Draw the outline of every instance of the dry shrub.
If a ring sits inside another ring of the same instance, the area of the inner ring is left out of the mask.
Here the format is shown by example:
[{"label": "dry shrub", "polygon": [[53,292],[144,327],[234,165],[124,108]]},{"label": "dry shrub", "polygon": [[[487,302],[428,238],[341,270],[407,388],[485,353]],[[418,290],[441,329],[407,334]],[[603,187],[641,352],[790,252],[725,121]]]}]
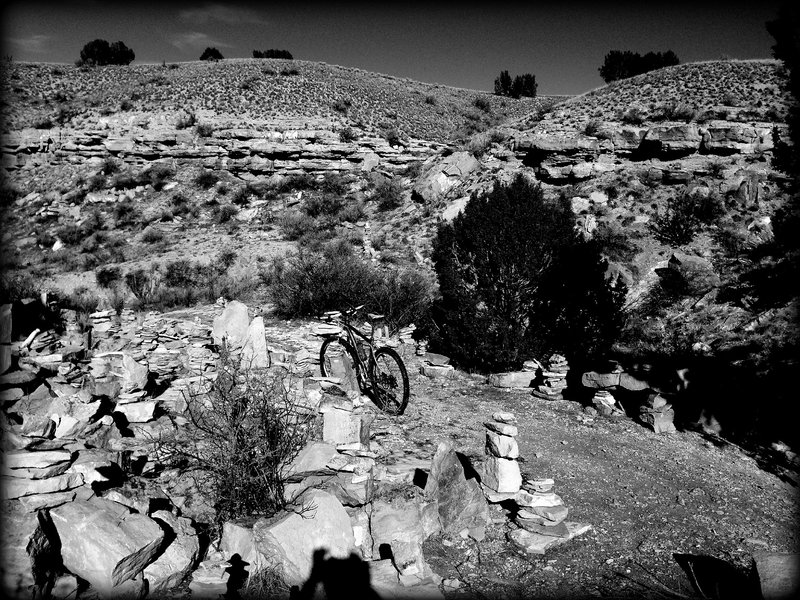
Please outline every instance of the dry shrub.
[{"label": "dry shrub", "polygon": [[192,474],[198,486],[211,500],[216,511],[217,525],[229,520],[257,515],[270,517],[287,506],[284,492],[288,468],[292,460],[305,445],[310,436],[313,417],[300,408],[290,389],[292,381],[284,368],[254,368],[237,355],[222,347],[215,378],[203,380],[199,386],[189,389],[187,400],[188,425],[169,439],[161,438],[156,445],[159,460]]}]

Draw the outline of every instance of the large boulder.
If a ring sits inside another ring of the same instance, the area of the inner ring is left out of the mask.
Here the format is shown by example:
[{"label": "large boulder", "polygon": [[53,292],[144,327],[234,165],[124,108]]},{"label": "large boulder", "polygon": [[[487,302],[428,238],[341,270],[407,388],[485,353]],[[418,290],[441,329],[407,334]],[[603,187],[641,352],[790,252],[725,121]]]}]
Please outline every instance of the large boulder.
[{"label": "large boulder", "polygon": [[48,597],[56,577],[59,565],[58,539],[46,512],[26,513],[17,508],[9,506],[4,508],[0,540],[0,585],[5,598],[37,598]]},{"label": "large boulder", "polygon": [[144,575],[148,582],[148,586],[150,594],[163,592],[181,585],[191,571],[198,557],[200,548],[199,539],[190,519],[178,517],[167,511],[161,510],[153,513],[152,518],[158,522],[169,534],[171,541],[157,559],[145,568]]},{"label": "large boulder", "polygon": [[422,553],[422,545],[426,538],[422,515],[422,508],[419,502],[409,501],[403,498],[396,498],[389,502],[382,500],[374,501],[370,524],[373,541],[372,558],[384,557],[390,552],[399,573],[420,574],[428,569]]},{"label": "large boulder", "polygon": [[457,534],[467,528],[473,536],[482,538],[489,520],[488,504],[476,478],[467,479],[464,467],[450,443],[441,441],[432,460],[431,469],[425,487],[425,495],[436,502],[441,530],[448,534]]},{"label": "large boulder", "polygon": [[699,296],[720,285],[720,278],[715,272],[713,266],[710,261],[702,257],[675,252],[669,260],[666,268],[655,269],[661,280],[662,286],[678,293],[694,296]]},{"label": "large boulder", "polygon": [[253,527],[253,537],[259,564],[278,567],[288,585],[301,585],[310,575],[314,551],[323,548],[334,558],[346,558],[355,548],[355,541],[349,516],[342,505],[332,494],[319,490],[310,490],[302,496],[303,507],[302,514],[290,512],[276,519],[260,519]]},{"label": "large boulder", "polygon": [[247,310],[247,306],[238,301],[230,301],[226,305],[222,313],[214,319],[213,323],[212,336],[215,344],[221,346],[225,340],[229,348],[241,348],[244,344],[247,338],[250,321]]},{"label": "large boulder", "polygon": [[69,571],[88,581],[101,595],[115,597],[120,594],[120,586],[142,574],[146,566],[154,559],[164,538],[164,531],[154,520],[142,514],[131,512],[126,506],[107,500],[95,498],[88,501],[74,501],[51,510],[51,516],[61,542],[63,564]]},{"label": "large boulder", "polygon": [[699,149],[702,139],[701,134],[696,124],[691,123],[685,124],[670,123],[651,126],[645,135],[640,146],[640,150],[647,150],[650,155],[673,155],[682,154],[686,155],[695,153]]},{"label": "large boulder", "polygon": [[125,393],[144,389],[148,380],[149,371],[148,366],[137,362],[129,354],[123,354],[122,362],[123,376],[121,386],[121,391]]},{"label": "large boulder", "polygon": [[459,186],[466,176],[480,167],[480,163],[469,152],[456,152],[428,166],[415,184],[413,189],[414,195],[419,197],[427,203],[432,203],[444,197],[451,190]]}]

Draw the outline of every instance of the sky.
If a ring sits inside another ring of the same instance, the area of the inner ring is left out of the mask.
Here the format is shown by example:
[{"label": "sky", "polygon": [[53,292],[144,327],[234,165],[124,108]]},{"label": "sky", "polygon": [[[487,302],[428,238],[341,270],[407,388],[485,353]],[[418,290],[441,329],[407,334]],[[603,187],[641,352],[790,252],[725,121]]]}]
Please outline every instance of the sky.
[{"label": "sky", "polygon": [[530,73],[536,76],[539,94],[577,94],[604,85],[597,71],[609,50],[628,50],[639,52],[673,50],[683,63],[724,58],[770,58],[772,41],[763,23],[776,17],[781,2],[766,0],[743,2],[621,1],[477,2],[310,2],[228,1],[206,2],[62,0],[58,1],[0,0],[2,55],[21,61],[75,63],[84,44],[94,39],[121,40],[137,54],[134,64],[197,60],[206,47],[217,47],[225,58],[251,57],[253,49],[286,49],[297,59],[324,62],[428,82],[479,90],[492,90],[495,77],[504,69],[512,75]]}]

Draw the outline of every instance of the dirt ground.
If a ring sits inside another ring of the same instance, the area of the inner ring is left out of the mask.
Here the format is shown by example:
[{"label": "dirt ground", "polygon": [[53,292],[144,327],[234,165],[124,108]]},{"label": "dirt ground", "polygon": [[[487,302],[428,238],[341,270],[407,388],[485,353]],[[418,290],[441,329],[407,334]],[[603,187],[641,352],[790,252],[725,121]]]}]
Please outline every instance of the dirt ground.
[{"label": "dirt ground", "polygon": [[505,535],[515,527],[495,505],[485,540],[430,538],[425,545],[425,557],[439,576],[460,581],[458,589],[445,592],[447,596],[484,598],[643,597],[661,598],[701,597],[673,555],[687,555],[705,597],[748,597],[745,587],[754,574],[752,555],[754,551],[800,552],[800,538],[797,533],[798,499],[795,485],[759,468],[757,461],[735,445],[710,441],[700,432],[685,431],[659,436],[630,418],[589,417],[578,402],[539,400],[523,389],[510,391],[487,386],[483,377],[460,373],[453,381],[433,380],[419,374],[417,357],[407,358],[413,393],[405,415],[391,418],[381,415],[372,429],[397,435],[379,434],[375,439],[394,456],[401,454],[430,459],[440,441],[448,440],[480,470],[485,434],[483,424],[496,411],[513,411],[518,419],[522,476],[555,479],[555,489],[569,509],[568,520],[593,525],[591,531],[539,556],[526,555],[508,541]]}]

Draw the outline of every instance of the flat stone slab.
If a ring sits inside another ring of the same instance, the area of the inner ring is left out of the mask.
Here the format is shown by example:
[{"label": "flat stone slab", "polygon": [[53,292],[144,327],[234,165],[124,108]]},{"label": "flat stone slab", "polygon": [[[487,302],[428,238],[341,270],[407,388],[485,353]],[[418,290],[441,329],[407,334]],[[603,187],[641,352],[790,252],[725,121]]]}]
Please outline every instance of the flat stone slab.
[{"label": "flat stone slab", "polygon": [[484,426],[491,431],[492,431],[501,435],[513,437],[517,436],[518,432],[518,428],[516,426],[505,423],[492,422],[490,421],[484,423]]},{"label": "flat stone slab", "polygon": [[338,454],[335,446],[324,442],[312,442],[303,448],[293,460],[288,469],[287,474],[296,474],[309,472],[313,472],[326,469],[326,465],[332,458]]},{"label": "flat stone slab", "polygon": [[65,491],[79,487],[84,484],[83,476],[77,473],[73,474],[65,474],[45,479],[27,479],[7,477],[0,478],[0,498],[5,499],[19,498],[25,496],[51,493]]},{"label": "flat stone slab", "polygon": [[0,385],[5,386],[15,386],[28,384],[36,379],[36,374],[30,371],[24,370],[17,370],[0,376]]},{"label": "flat stone slab", "polygon": [[546,550],[553,547],[564,543],[591,530],[592,526],[588,524],[583,524],[571,522],[564,523],[568,533],[568,537],[556,537],[529,532],[524,529],[517,529],[507,534],[508,539],[513,543],[529,554],[541,555],[545,554]]},{"label": "flat stone slab", "polygon": [[53,450],[49,451],[27,451],[9,452],[4,455],[4,463],[6,467],[11,469],[24,468],[45,468],[71,459],[71,452],[64,450]]},{"label": "flat stone slab", "polygon": [[41,509],[46,509],[53,508],[74,500],[77,493],[73,490],[43,494],[30,495],[19,498],[19,502],[27,512],[34,512]]},{"label": "flat stone slab", "polygon": [[434,379],[449,379],[454,378],[456,373],[454,367],[451,365],[438,365],[424,364],[420,366],[420,373],[425,376]]},{"label": "flat stone slab", "polygon": [[507,412],[496,412],[492,414],[492,418],[495,422],[511,424],[517,421],[516,417],[513,413]]},{"label": "flat stone slab", "polygon": [[531,387],[532,383],[536,378],[536,372],[532,371],[517,371],[515,372],[496,373],[489,375],[488,380],[489,385],[496,387],[507,388],[527,388]]},{"label": "flat stone slab", "polygon": [[518,511],[518,516],[522,518],[533,520],[543,519],[542,523],[547,522],[556,523],[564,520],[568,514],[568,508],[563,505],[558,506],[542,507],[539,506],[523,508]]},{"label": "flat stone slab", "polygon": [[563,505],[563,501],[560,496],[552,492],[545,492],[529,493],[523,489],[518,492],[515,499],[518,505],[526,507],[551,507]]},{"label": "flat stone slab", "polygon": [[606,373],[600,373],[593,371],[583,373],[581,380],[583,386],[594,389],[599,389],[616,388],[620,382],[620,372]]}]

